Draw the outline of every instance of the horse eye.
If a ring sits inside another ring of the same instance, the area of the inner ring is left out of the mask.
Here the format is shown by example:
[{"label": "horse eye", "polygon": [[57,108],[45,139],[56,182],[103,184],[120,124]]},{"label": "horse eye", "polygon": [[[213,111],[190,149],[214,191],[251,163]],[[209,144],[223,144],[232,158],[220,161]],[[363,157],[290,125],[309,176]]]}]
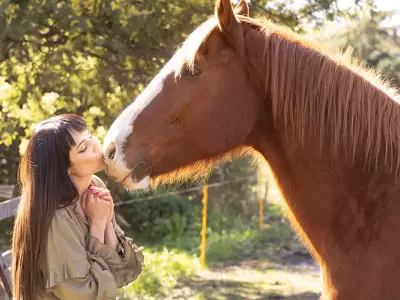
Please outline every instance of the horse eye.
[{"label": "horse eye", "polygon": [[195,65],[192,71],[192,76],[196,77],[201,75],[202,73],[202,71],[197,67]]},{"label": "horse eye", "polygon": [[185,67],[183,70],[182,74],[185,76],[187,75],[193,77],[197,77],[201,75],[202,73],[202,71],[196,66],[192,67],[194,68]]}]

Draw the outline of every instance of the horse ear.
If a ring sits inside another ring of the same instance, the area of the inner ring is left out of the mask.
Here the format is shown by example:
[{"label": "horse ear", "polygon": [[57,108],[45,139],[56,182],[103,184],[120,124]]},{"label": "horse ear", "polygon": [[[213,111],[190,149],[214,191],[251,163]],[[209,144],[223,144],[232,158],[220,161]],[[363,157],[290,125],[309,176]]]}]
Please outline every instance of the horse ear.
[{"label": "horse ear", "polygon": [[232,0],[217,0],[215,6],[215,14],[217,18],[218,22],[218,26],[222,32],[229,32],[233,24],[237,23],[237,21],[234,15],[234,12],[232,8],[231,1]]},{"label": "horse ear", "polygon": [[240,0],[240,1],[237,5],[234,10],[234,13],[240,15],[248,17],[249,15],[249,7],[246,1],[244,0]]}]

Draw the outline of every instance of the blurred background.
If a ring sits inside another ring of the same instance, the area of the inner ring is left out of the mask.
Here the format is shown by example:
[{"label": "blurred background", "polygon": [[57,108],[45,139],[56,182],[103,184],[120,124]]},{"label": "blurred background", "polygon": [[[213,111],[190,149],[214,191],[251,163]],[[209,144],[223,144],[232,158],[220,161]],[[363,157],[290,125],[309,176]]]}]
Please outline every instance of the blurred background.
[{"label": "blurred background", "polygon": [[[19,195],[17,176],[19,159],[34,124],[47,117],[67,112],[82,115],[88,123],[93,133],[102,140],[109,126],[122,109],[139,94],[192,30],[213,13],[214,0],[23,0],[0,0],[0,202]],[[115,209],[119,224],[137,244],[145,247],[146,267],[138,280],[118,291],[121,299],[318,299],[321,288],[319,269],[291,229],[285,217],[285,206],[267,164],[256,165],[253,157],[245,157],[220,165],[205,182],[160,187],[154,191],[126,192],[121,185],[108,182],[116,203]],[[357,57],[386,76],[395,87],[400,85],[400,2],[391,0],[374,1],[370,0],[253,0],[249,2],[251,16],[271,19],[296,31],[316,36],[335,46],[352,46]],[[13,221],[12,217],[0,222],[0,251],[10,249]],[[207,214],[205,254],[205,268],[200,259],[202,221]],[[204,188],[207,184],[207,210],[203,210]]]}]

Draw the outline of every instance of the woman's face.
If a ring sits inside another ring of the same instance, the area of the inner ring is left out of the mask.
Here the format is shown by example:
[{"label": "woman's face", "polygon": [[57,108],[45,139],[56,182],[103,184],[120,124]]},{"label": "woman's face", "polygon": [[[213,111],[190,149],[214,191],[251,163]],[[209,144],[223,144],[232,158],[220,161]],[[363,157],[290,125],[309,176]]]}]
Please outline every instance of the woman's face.
[{"label": "woman's face", "polygon": [[79,133],[77,132],[71,132],[72,137],[74,138],[75,144],[71,149],[69,154],[70,158],[71,165],[69,169],[69,174],[73,176],[80,177],[86,177],[94,174],[103,170],[104,166],[103,155],[101,145],[98,139],[92,136],[90,132],[87,130]]}]

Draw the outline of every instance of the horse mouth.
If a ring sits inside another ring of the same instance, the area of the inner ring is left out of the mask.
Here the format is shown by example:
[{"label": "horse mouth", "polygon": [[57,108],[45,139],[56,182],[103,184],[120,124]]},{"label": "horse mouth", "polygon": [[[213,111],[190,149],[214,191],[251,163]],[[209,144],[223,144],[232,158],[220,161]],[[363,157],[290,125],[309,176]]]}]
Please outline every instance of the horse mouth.
[{"label": "horse mouth", "polygon": [[123,179],[118,182],[124,183],[122,182],[126,181],[127,178],[131,176],[131,173],[128,173]]},{"label": "horse mouth", "polygon": [[130,173],[129,173],[120,181],[126,188],[131,189],[136,189],[147,188],[150,184],[151,179],[149,170],[148,165],[147,163],[142,161],[143,162],[140,162],[134,167]]},{"label": "horse mouth", "polygon": [[130,190],[134,190],[145,189],[151,186],[151,180],[150,176],[146,176],[139,180],[135,180],[135,181],[129,176],[127,176],[122,182],[121,180],[122,185],[127,189]]}]

